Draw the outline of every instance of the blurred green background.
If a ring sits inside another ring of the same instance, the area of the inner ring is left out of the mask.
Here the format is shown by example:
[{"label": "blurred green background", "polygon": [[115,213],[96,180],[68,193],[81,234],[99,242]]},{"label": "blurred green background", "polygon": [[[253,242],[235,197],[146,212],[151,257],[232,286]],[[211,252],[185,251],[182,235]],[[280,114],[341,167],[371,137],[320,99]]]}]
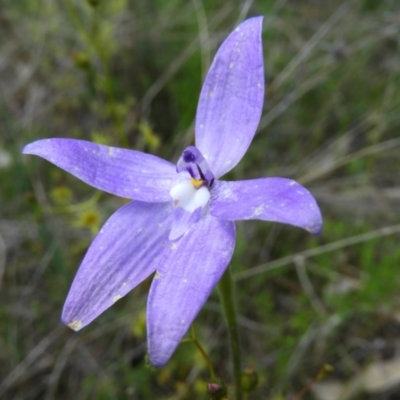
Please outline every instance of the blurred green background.
[{"label": "blurred green background", "polygon": [[[149,152],[174,161],[194,139],[193,124],[201,84],[218,45],[241,20],[254,15],[265,15],[263,38],[267,86],[265,105],[259,131],[244,159],[226,178],[241,179],[269,176],[292,177],[304,185],[316,196],[325,220],[324,232],[318,238],[293,227],[256,221],[238,223],[238,241],[233,261],[244,366],[254,366],[261,383],[248,399],[289,400],[312,380],[326,362],[335,370],[302,398],[321,400],[400,399],[400,300],[399,296],[400,120],[400,4],[398,0],[185,0],[1,0],[0,19],[0,399],[46,399],[207,399],[208,368],[193,344],[182,344],[166,367],[157,371],[146,363],[145,308],[149,279],[78,334],[60,325],[61,308],[82,256],[101,225],[125,200],[96,191],[43,160],[20,155],[23,144],[45,137],[79,138]],[[215,292],[195,322],[196,335],[208,352],[218,375],[231,384],[227,332]]]}]

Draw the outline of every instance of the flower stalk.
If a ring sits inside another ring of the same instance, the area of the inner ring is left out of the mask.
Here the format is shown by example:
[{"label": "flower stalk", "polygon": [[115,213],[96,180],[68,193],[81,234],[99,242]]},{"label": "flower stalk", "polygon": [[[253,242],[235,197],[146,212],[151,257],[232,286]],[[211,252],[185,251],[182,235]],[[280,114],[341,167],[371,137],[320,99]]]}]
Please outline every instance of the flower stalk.
[{"label": "flower stalk", "polygon": [[216,375],[212,364],[210,359],[208,355],[197,339],[195,334],[195,330],[193,324],[191,327],[191,336],[190,338],[186,338],[181,340],[181,343],[193,343],[199,351],[203,357],[209,370],[210,376],[212,379],[216,379]]},{"label": "flower stalk", "polygon": [[243,395],[241,387],[241,361],[240,348],[237,324],[233,283],[230,266],[228,266],[219,283],[218,288],[224,314],[227,322],[230,344],[234,381],[236,396],[236,400],[243,400]]}]

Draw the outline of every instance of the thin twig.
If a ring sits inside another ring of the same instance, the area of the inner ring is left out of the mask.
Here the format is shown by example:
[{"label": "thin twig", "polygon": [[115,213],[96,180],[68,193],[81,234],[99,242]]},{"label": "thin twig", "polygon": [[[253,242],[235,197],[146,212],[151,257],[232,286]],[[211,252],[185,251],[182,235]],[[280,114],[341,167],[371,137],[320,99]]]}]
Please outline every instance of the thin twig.
[{"label": "thin twig", "polygon": [[198,34],[200,45],[202,64],[202,81],[204,81],[207,72],[210,65],[210,40],[207,20],[202,0],[192,0],[196,15],[199,33]]},{"label": "thin twig", "polygon": [[[189,44],[177,58],[171,62],[169,66],[160,76],[153,84],[148,90],[142,100],[142,113],[145,115],[151,103],[156,96],[162,89],[173,75],[175,75],[187,60],[197,49],[199,45],[200,39],[198,34]],[[230,6],[224,6],[219,12],[209,23],[210,28],[214,28],[226,18],[232,10]]]},{"label": "thin twig", "polygon": [[266,263],[234,275],[234,280],[238,281],[252,277],[268,271],[289,265],[293,263],[297,257],[301,257],[305,259],[316,256],[343,248],[375,239],[380,237],[392,235],[400,232],[400,224],[390,226],[386,227],[344,239],[326,244],[312,249],[307,250]]},{"label": "thin twig", "polygon": [[62,325],[58,325],[52,332],[41,340],[27,355],[7,376],[0,384],[0,396],[2,396],[25,372],[28,368],[40,358],[47,349],[61,334],[65,329]]},{"label": "thin twig", "polygon": [[281,73],[272,83],[270,89],[272,91],[276,91],[293,73],[296,68],[309,56],[312,51],[321,40],[331,29],[346,13],[350,7],[350,2],[344,2],[331,16],[318,30],[295,57],[292,60]]},{"label": "thin twig", "polygon": [[340,167],[341,167],[357,159],[372,155],[380,152],[389,150],[394,148],[400,146],[400,138],[395,138],[370,146],[366,147],[353,153],[349,154],[320,167],[308,173],[302,177],[297,180],[303,184],[308,183],[329,173]]},{"label": "thin twig", "polygon": [[300,256],[294,258],[294,262],[299,281],[304,291],[308,297],[312,306],[316,312],[322,316],[326,316],[328,313],[320,299],[318,297],[313,286],[309,277],[307,271],[304,258]]},{"label": "thin twig", "polygon": [[63,349],[60,353],[50,375],[48,379],[47,386],[47,392],[44,400],[49,400],[54,399],[55,394],[60,377],[63,370],[67,362],[69,357],[75,348],[76,344],[80,337],[75,336],[71,336],[69,340],[66,343]]},{"label": "thin twig", "polygon": [[201,345],[199,341],[197,339],[195,333],[194,325],[192,324],[190,329],[191,333],[191,337],[190,338],[186,338],[181,340],[181,343],[193,343],[200,352],[204,359],[209,370],[211,378],[215,378],[216,376],[213,366],[209,357],[207,353]]},{"label": "thin twig", "polygon": [[6,260],[6,256],[7,248],[4,240],[3,239],[2,235],[0,233],[0,287],[1,289],[2,280],[4,273]]}]

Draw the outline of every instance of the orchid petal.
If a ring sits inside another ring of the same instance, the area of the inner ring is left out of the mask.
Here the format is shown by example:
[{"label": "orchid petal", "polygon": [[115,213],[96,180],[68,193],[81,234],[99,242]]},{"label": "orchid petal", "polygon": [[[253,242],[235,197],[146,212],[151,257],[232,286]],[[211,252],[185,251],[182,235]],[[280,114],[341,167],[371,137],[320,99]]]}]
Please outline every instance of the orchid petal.
[{"label": "orchid petal", "polygon": [[247,20],[237,27],[228,37],[221,46],[216,55],[203,85],[197,110],[196,121],[196,146],[205,157],[216,178],[221,176],[233,168],[241,159],[249,147],[257,128],[261,115],[264,98],[264,71],[261,36],[262,26],[262,17],[255,17]]},{"label": "orchid petal", "polygon": [[24,148],[23,153],[37,155],[49,161],[80,179],[86,183],[96,188],[122,197],[150,202],[161,202],[169,200],[169,190],[178,179],[175,166],[171,163],[152,155],[136,151],[111,147],[81,140],[67,139],[44,139],[29,144]]},{"label": "orchid petal", "polygon": [[79,330],[90,322],[119,299],[124,296],[153,272],[155,271],[163,255],[164,247],[169,244],[168,236],[171,225],[171,207],[169,203],[146,203],[134,201],[116,211],[108,220],[92,243],[75,277],[64,306],[62,318],[63,322],[74,330]]},{"label": "orchid petal", "polygon": [[263,178],[252,180],[231,182],[221,181],[215,182],[212,193],[210,205],[210,214],[218,218],[229,220],[256,219],[279,222],[301,227],[315,234],[321,233],[322,225],[322,219],[320,211],[314,198],[309,191],[293,180],[282,178]]},{"label": "orchid petal", "polygon": [[202,213],[202,209],[198,208],[192,212],[187,211],[181,207],[176,207],[173,212],[172,219],[172,228],[169,235],[169,240],[173,241],[177,239],[187,232],[191,226],[195,224],[200,218]]},{"label": "orchid petal", "polygon": [[159,266],[151,287],[148,300],[147,315],[148,347],[150,362],[155,366],[163,366],[169,359],[224,272],[232,256],[235,243],[235,227],[233,222],[220,220],[207,216],[190,229],[182,238],[175,242],[171,243],[169,250],[164,254],[163,263]]}]

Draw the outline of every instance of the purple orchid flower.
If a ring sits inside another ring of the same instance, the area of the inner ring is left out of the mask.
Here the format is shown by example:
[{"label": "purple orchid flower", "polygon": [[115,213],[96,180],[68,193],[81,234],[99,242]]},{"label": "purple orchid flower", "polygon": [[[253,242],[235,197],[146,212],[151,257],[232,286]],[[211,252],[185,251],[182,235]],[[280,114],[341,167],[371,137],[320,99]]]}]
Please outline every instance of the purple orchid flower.
[{"label": "purple orchid flower", "polygon": [[322,218],[315,200],[307,190],[291,179],[269,178],[232,182],[218,180],[238,163],[248,148],[259,123],[264,99],[264,72],[261,37],[262,17],[247,19],[233,31],[218,50],[202,88],[196,118],[196,145],[185,149],[176,166],[155,156],[136,151],[105,146],[81,140],[65,139],[43,139],[27,145],[22,152],[40,156],[98,189],[133,200],[119,209],[110,217],[91,244],[77,273],[64,306],[61,320],[72,329],[78,330],[85,326],[155,271],[148,299],[147,314],[148,350],[151,363],[156,366],[162,366],[167,362],[222,275],[231,259],[235,244],[235,220],[258,219],[295,225],[317,234],[322,228]]}]

